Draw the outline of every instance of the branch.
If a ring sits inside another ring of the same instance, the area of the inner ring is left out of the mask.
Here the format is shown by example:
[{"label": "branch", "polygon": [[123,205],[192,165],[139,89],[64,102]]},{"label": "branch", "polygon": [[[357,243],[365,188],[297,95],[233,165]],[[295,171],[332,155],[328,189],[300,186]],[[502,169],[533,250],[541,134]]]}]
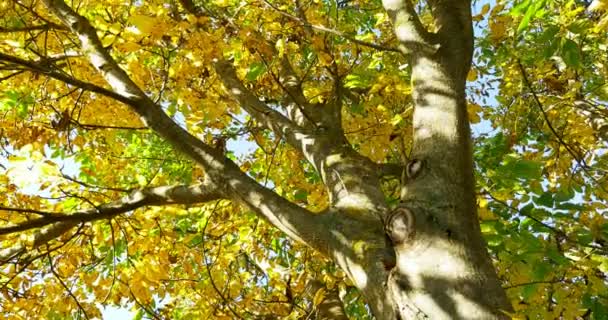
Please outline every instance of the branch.
[{"label": "branch", "polygon": [[26,60],[0,52],[0,61],[10,62],[12,64],[27,68],[29,71],[46,75],[50,77],[63,82],[83,89],[91,92],[98,93],[124,103],[128,105],[134,102],[130,99],[117,93],[94,84],[73,78],[66,74],[53,69],[48,65],[45,64],[43,60],[36,61]]},{"label": "branch", "polygon": [[4,235],[41,227],[60,222],[88,222],[103,219],[109,219],[119,214],[134,210],[144,206],[174,204],[187,204],[200,203],[223,198],[225,197],[209,181],[204,183],[190,186],[166,186],[142,189],[134,192],[120,200],[105,204],[101,206],[87,210],[68,214],[27,209],[0,206],[0,210],[38,214],[43,216],[10,226],[0,227],[0,235]]},{"label": "branch", "polygon": [[[287,56],[285,56],[280,60],[279,77],[275,79],[279,85],[285,92],[295,105],[289,104],[285,106],[288,110],[289,120],[294,121],[297,125],[306,126],[307,122],[314,127],[315,123],[310,117],[308,113],[321,109],[309,103],[303,93],[301,87],[301,81],[297,76]],[[192,14],[198,17],[208,14],[205,10],[198,7],[190,0],[179,0],[180,3],[188,13]],[[224,24],[228,24],[235,28],[239,28],[231,20],[221,17],[214,17],[220,19]],[[268,46],[273,52],[272,56],[278,55],[274,44],[269,41]],[[227,80],[236,83],[240,82],[236,76],[229,74]],[[265,39],[259,32],[251,30],[250,32],[260,39]],[[264,59],[263,54],[260,55],[269,70],[271,65]],[[220,76],[224,76],[218,70],[216,65],[216,70]],[[233,70],[225,70],[229,73],[234,72]],[[227,63],[225,61],[220,61],[219,64]],[[251,115],[254,116],[259,115],[259,112]],[[246,109],[248,105],[241,105]],[[229,64],[225,66],[232,68]],[[255,100],[259,99],[256,96]]]},{"label": "branch", "polygon": [[377,170],[378,171],[380,176],[390,177],[397,178],[402,178],[403,174],[403,173],[406,168],[404,165],[392,163],[382,163],[380,164],[376,164]]},{"label": "branch", "polygon": [[129,77],[125,71],[121,69],[108,52],[103,46],[97,35],[95,30],[86,18],[81,16],[61,0],[44,0],[43,2],[49,10],[53,14],[78,37],[81,43],[83,53],[87,56],[89,60],[111,86],[115,92],[126,98],[136,100],[149,100],[144,93]]},{"label": "branch", "polygon": [[[440,41],[443,54],[452,57],[458,57],[462,61],[459,66],[450,66],[450,68],[457,71],[464,80],[471,66],[474,43],[474,38],[472,22],[471,4],[471,0],[456,0],[452,1],[436,0],[428,0],[434,20],[434,24],[437,30],[438,42]],[[411,0],[404,0],[409,2]]]},{"label": "branch", "polygon": [[50,270],[51,272],[71,298],[73,299],[81,313],[84,315],[85,319],[89,320],[90,319],[86,311],[81,304],[78,299],[72,291],[61,278],[61,276],[56,272],[52,258],[49,253],[48,258]]},{"label": "branch", "polygon": [[41,230],[33,235],[33,239],[31,245],[27,247],[24,243],[19,243],[11,247],[0,250],[0,265],[4,264],[10,260],[14,257],[18,256],[33,248],[36,248],[46,244],[50,241],[57,238],[74,227],[79,223],[76,222],[62,222],[51,225],[47,228]]},{"label": "branch", "polygon": [[[326,235],[322,236],[323,219],[292,203],[270,190],[264,187],[241,171],[239,167],[218,150],[206,144],[186,131],[165,114],[161,107],[148,97],[119,66],[103,46],[94,29],[86,18],[82,17],[61,0],[43,0],[48,9],[62,21],[80,40],[82,51],[113,89],[118,100],[130,106],[132,110],[138,114],[143,122],[171,144],[177,150],[182,152],[204,168],[207,175],[215,186],[221,186],[222,194],[235,200],[242,201],[258,214],[296,241],[300,241],[322,252],[326,252]],[[282,120],[278,116],[272,119]]]},{"label": "branch", "polygon": [[127,189],[110,187],[94,185],[86,183],[68,175],[62,172],[61,176],[65,179],[78,184],[84,187],[94,189],[99,189],[113,191],[125,193],[129,193],[129,192],[133,191],[134,188]]},{"label": "branch", "polygon": [[29,26],[18,27],[12,28],[0,27],[0,34],[3,33],[25,32],[35,31],[40,30],[48,30],[52,29],[61,30],[67,30],[67,28],[63,26],[52,23],[48,23],[43,25]]},{"label": "branch", "polygon": [[215,63],[215,69],[227,89],[231,94],[248,113],[278,135],[284,136],[289,144],[300,150],[302,143],[296,138],[296,134],[304,135],[305,131],[279,112],[269,107],[263,102],[258,99],[250,90],[246,88],[238,78],[235,70],[231,62],[224,60]]},{"label": "branch", "polygon": [[[223,198],[219,192],[208,182],[195,185],[165,186],[144,189],[135,191],[125,198],[88,210],[71,214],[44,212],[43,217],[31,220],[12,226],[0,228],[0,235],[41,227],[48,226],[34,234],[32,242],[28,249],[24,243],[0,250],[0,265],[21,254],[28,250],[39,247],[60,236],[80,223],[110,218],[115,216],[144,206],[172,204],[188,204],[201,203]],[[0,207],[1,210],[40,214],[42,211],[17,208]]]},{"label": "branch", "polygon": [[531,93],[535,103],[537,107],[543,116],[545,122],[552,133],[557,139],[559,144],[563,145],[564,147],[577,163],[579,163],[583,169],[589,168],[588,166],[583,158],[565,142],[563,138],[557,131],[552,124],[536,92],[533,88],[528,78],[527,73],[521,62],[518,59],[517,63],[521,73],[524,84],[528,88]]},{"label": "branch", "polygon": [[383,5],[389,16],[393,24],[396,36],[400,43],[400,51],[405,53],[434,52],[438,49],[436,47],[437,40],[434,34],[429,32],[421,22],[415,10],[411,0],[383,0]]},{"label": "branch", "polygon": [[317,308],[318,312],[318,319],[324,319],[347,320],[349,319],[344,308],[344,304],[340,298],[338,288],[336,287],[332,289],[327,288],[321,281],[317,280],[310,280],[307,286],[310,291],[313,298],[318,290],[325,290],[325,296],[316,308]]},{"label": "branch", "polygon": [[325,26],[312,24],[300,18],[282,10],[278,8],[269,2],[264,0],[264,3],[271,7],[274,10],[286,17],[301,24],[302,26],[314,29],[320,31],[328,33],[341,37],[359,45],[371,48],[382,51],[401,52],[399,49],[385,46],[360,40],[354,37],[337,30],[326,27]]},{"label": "branch", "polygon": [[84,124],[74,121],[71,122],[75,124],[75,125],[86,130],[91,130],[106,129],[113,130],[111,129],[120,130],[147,130],[150,128],[146,127],[134,127],[118,126],[104,125],[88,124]]},{"label": "branch", "polygon": [[517,288],[523,286],[533,285],[538,284],[553,284],[562,282],[562,280],[561,279],[557,279],[555,280],[538,281],[534,281],[528,282],[515,284],[502,287],[506,290]]},{"label": "branch", "polygon": [[[310,114],[314,114],[315,118],[319,118],[318,113],[320,108],[309,103],[302,90],[301,84],[305,80],[301,79],[298,79],[286,54],[281,59],[281,65],[279,79],[274,76],[275,80],[283,90],[287,93],[293,104],[289,104],[285,106],[288,111],[290,119],[301,125],[306,125],[308,123],[314,127],[316,126],[315,121],[319,121],[319,119],[312,119]],[[275,51],[273,45],[273,51]]]}]

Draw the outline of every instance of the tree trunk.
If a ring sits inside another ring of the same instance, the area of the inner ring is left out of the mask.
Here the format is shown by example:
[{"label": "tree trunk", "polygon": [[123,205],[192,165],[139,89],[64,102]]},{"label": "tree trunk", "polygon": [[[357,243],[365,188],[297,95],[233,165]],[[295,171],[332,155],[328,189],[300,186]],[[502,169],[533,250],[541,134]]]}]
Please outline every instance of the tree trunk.
[{"label": "tree trunk", "polygon": [[[383,251],[380,238],[367,242],[367,247],[360,251],[356,242],[366,240],[365,235],[351,242],[354,255],[334,254],[334,258],[349,274],[367,298],[377,319],[493,319],[506,318],[511,308],[486,250],[477,219],[470,133],[466,103],[465,88],[466,76],[470,68],[473,41],[469,1],[429,1],[438,30],[435,34],[427,32],[417,18],[410,2],[385,0],[384,5],[392,19],[396,33],[404,51],[410,58],[415,107],[413,123],[414,131],[414,147],[411,160],[406,169],[407,181],[403,187],[400,206],[383,215],[383,223],[396,259],[392,261],[391,252]],[[381,226],[364,221],[361,234],[375,234]]]}]

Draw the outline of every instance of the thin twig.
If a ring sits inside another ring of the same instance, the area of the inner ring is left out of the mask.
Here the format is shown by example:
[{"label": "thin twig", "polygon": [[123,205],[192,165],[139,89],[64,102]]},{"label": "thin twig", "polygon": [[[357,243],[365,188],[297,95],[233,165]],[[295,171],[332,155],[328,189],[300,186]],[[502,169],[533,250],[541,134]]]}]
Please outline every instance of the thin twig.
[{"label": "thin twig", "polygon": [[90,319],[87,313],[77,298],[73,293],[69,287],[68,289],[68,287],[55,270],[53,262],[51,257],[49,253],[47,256],[49,261],[50,270],[55,277],[61,285],[67,292],[69,296],[73,299],[84,316],[87,320]]},{"label": "thin twig", "polygon": [[383,51],[388,51],[402,53],[399,49],[376,44],[357,39],[354,37],[337,30],[329,28],[324,26],[312,24],[278,8],[266,0],[263,0],[263,2],[282,15],[294,21],[298,22],[304,26],[320,31],[332,34],[346,39],[357,44],[367,47]]}]

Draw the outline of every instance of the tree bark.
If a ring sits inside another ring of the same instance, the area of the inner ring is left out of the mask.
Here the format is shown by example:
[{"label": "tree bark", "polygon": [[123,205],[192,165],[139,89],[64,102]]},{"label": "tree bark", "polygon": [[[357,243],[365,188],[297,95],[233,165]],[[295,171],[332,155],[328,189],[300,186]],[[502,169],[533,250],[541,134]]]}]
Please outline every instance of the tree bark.
[{"label": "tree bark", "polygon": [[465,84],[471,61],[473,45],[470,5],[469,1],[429,1],[437,32],[429,33],[420,23],[409,0],[385,0],[384,5],[392,19],[397,36],[412,65],[413,94],[415,109],[413,121],[414,133],[413,159],[406,169],[410,178],[403,187],[400,205],[385,218],[385,227],[395,251],[396,263],[388,272],[386,294],[391,302],[388,310],[373,310],[378,319],[489,319],[506,318],[504,311],[510,311],[510,306],[488,256],[477,220],[470,132],[466,105]]}]

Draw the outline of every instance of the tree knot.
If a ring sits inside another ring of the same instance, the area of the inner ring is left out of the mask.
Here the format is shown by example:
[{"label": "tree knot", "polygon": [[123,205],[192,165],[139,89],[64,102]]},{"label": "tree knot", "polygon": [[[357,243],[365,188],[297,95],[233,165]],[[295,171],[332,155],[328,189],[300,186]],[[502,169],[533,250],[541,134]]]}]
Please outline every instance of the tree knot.
[{"label": "tree knot", "polygon": [[412,240],[415,234],[415,217],[411,210],[401,205],[400,205],[389,213],[385,221],[385,231],[394,246],[401,245]]},{"label": "tree knot", "polygon": [[416,178],[423,170],[425,165],[425,161],[420,159],[412,159],[412,160],[408,162],[405,168],[405,173],[408,179],[408,180],[412,180]]}]

